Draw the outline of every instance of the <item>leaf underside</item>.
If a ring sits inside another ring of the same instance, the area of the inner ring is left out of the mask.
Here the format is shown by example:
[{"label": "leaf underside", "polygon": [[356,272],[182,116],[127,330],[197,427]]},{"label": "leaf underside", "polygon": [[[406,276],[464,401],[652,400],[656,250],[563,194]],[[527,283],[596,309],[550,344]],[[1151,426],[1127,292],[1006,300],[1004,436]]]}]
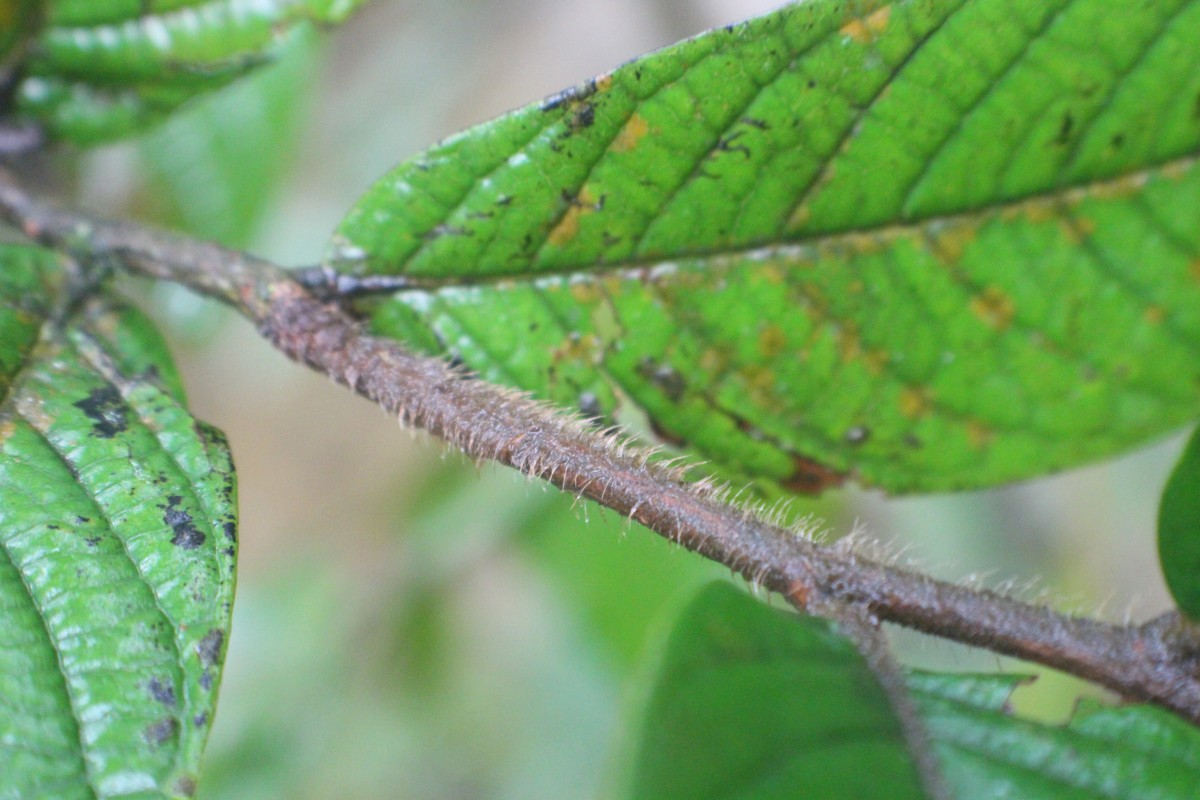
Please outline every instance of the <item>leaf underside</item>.
[{"label": "leaf underside", "polygon": [[1065,726],[1047,726],[1012,717],[1005,706],[1012,691],[1025,679],[1006,675],[952,675],[920,673],[910,677],[909,688],[933,736],[946,777],[959,798],[975,800],[994,798],[1022,798],[1026,800],[1093,800],[1098,797],[1151,798],[1158,800],[1185,800],[1194,796],[1200,781],[1200,731],[1161,709],[1148,706],[1107,707],[1084,701]]},{"label": "leaf underside", "polygon": [[0,256],[0,560],[0,798],[188,797],[194,794],[200,758],[213,717],[232,608],[236,546],[236,488],[228,448],[220,432],[189,416],[175,370],[151,325],[136,312],[98,293],[77,309],[68,303],[66,275],[55,256],[36,249],[5,245]]},{"label": "leaf underside", "polygon": [[1200,1],[1051,0],[904,0],[895,3],[810,0],[647,56],[563,94],[462,133],[405,162],[375,185],[342,222],[327,261],[344,275],[404,275],[412,288],[360,305],[378,330],[428,352],[452,355],[490,380],[516,385],[586,414],[621,420],[636,408],[664,440],[689,446],[732,476],[754,476],[798,491],[818,491],[849,477],[898,492],[988,486],[1097,459],[1167,432],[1196,416],[1200,402]]},{"label": "leaf underside", "polygon": [[[691,602],[672,630],[642,718],[643,730],[634,756],[630,797],[740,799],[790,797],[829,800],[857,797],[922,797],[886,698],[852,645],[825,622],[771,609],[728,586],[711,586]],[[963,800],[1092,800],[1098,797],[1188,800],[1200,783],[1200,731],[1163,710],[1146,706],[1110,708],[1084,703],[1065,726],[1048,726],[1013,717],[1006,706],[1011,692],[1026,679],[1020,676],[914,673],[907,686],[932,739],[950,795]]]},{"label": "leaf underside", "polygon": [[57,0],[47,3],[47,19],[31,51],[14,103],[17,118],[42,125],[50,137],[86,145],[126,136],[156,122],[192,97],[226,85],[261,64],[274,60],[292,41],[296,26],[306,22],[325,23],[339,22],[364,0]]}]

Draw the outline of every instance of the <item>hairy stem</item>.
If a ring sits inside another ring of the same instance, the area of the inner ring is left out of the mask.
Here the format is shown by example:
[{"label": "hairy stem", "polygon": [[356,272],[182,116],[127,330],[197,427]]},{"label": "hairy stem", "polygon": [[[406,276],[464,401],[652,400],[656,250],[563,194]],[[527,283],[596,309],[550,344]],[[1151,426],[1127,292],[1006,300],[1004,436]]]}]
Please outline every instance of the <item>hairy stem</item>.
[{"label": "hairy stem", "polygon": [[443,438],[473,458],[494,460],[604,505],[784,596],[800,610],[830,614],[830,609],[848,608],[856,619],[880,620],[1043,664],[1092,680],[1130,699],[1156,703],[1200,723],[1200,633],[1172,616],[1141,626],[1120,626],[1063,614],[987,591],[969,589],[861,557],[851,550],[813,543],[724,501],[722,493],[705,482],[688,482],[684,471],[655,461],[648,452],[511,390],[466,377],[441,360],[414,355],[392,340],[369,336],[339,305],[317,299],[283,268],[239,252],[129,224],[104,222],[36,200],[9,176],[0,174],[0,215],[35,240],[83,258],[114,260],[135,272],[183,284],[234,306],[284,353],[347,386],[401,419]]}]

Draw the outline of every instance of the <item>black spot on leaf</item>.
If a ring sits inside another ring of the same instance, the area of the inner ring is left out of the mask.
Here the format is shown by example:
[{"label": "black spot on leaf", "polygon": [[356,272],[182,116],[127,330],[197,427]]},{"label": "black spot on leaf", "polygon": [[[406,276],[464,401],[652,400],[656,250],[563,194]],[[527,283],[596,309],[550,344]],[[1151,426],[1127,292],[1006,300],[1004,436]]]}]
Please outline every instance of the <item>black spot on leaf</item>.
[{"label": "black spot on leaf", "polygon": [[593,104],[589,103],[583,103],[577,108],[568,121],[568,130],[575,132],[591,127],[595,121],[595,108]]},{"label": "black spot on leaf", "polygon": [[183,498],[177,495],[173,495],[168,498],[168,504],[164,510],[164,522],[171,527],[174,533],[171,542],[175,545],[187,550],[197,549],[205,543],[206,537],[204,533],[197,529],[189,513],[179,508]]},{"label": "black spot on leaf", "polygon": [[203,666],[213,666],[219,661],[224,640],[224,631],[218,628],[209,631],[196,646],[196,652]]},{"label": "black spot on leaf", "polygon": [[128,423],[122,398],[114,386],[104,386],[94,390],[84,399],[72,404],[81,410],[91,421],[94,435],[103,438],[112,438],[127,429]]},{"label": "black spot on leaf", "polygon": [[168,680],[157,678],[152,678],[149,682],[148,687],[149,693],[154,700],[167,706],[174,706],[176,702],[176,698],[174,688]]},{"label": "black spot on leaf", "polygon": [[153,745],[162,745],[174,739],[177,734],[179,728],[179,724],[177,720],[173,718],[166,718],[150,724],[146,728],[143,733],[145,740]]}]

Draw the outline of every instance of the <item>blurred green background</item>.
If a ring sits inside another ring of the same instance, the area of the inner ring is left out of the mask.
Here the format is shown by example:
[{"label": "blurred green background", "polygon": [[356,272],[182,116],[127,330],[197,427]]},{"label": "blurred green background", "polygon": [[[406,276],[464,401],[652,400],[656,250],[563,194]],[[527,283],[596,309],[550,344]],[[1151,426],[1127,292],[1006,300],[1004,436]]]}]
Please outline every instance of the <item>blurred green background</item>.
[{"label": "blurred green background", "polygon": [[[198,415],[224,428],[231,440],[241,479],[242,529],[238,601],[223,694],[200,795],[205,800],[272,798],[600,798],[613,790],[643,681],[673,609],[702,582],[729,574],[615,517],[495,467],[473,465],[424,435],[405,432],[372,405],[282,359],[232,314],[171,287],[134,286],[168,329]],[[376,0],[338,31],[298,37],[283,63],[199,104],[138,141],[86,153],[73,172],[81,202],[109,216],[136,216],[237,245],[291,266],[316,263],[328,234],[362,191],[395,163],[442,136],[583,80],[639,53],[776,6],[765,0],[508,0]],[[848,490],[798,507],[822,517],[835,536],[859,526],[887,553],[943,577],[994,586],[1012,579],[1019,594],[1108,619],[1145,618],[1168,607],[1154,555],[1153,526],[1157,494],[1181,442],[1172,440],[1112,463],[994,492],[910,500]],[[902,634],[896,640],[909,663],[958,670],[1014,667],[993,656]],[[1080,685],[1052,674],[1024,691],[1016,704],[1023,713],[1054,721],[1068,714]]]}]

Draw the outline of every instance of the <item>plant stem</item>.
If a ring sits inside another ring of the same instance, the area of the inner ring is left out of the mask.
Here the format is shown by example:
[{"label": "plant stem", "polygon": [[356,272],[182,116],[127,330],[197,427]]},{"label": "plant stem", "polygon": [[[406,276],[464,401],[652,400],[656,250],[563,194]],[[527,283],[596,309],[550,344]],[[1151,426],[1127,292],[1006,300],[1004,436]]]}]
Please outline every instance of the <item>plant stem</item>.
[{"label": "plant stem", "polygon": [[798,609],[815,613],[846,606],[856,614],[1043,664],[1089,679],[1130,699],[1157,703],[1193,722],[1200,722],[1200,633],[1172,615],[1141,626],[1121,626],[1063,614],[991,592],[968,589],[862,557],[849,548],[821,545],[766,522],[749,510],[727,503],[722,492],[704,481],[690,482],[684,469],[664,465],[644,449],[513,391],[469,378],[439,359],[414,355],[393,340],[370,336],[339,305],[318,300],[283,268],[242,253],[126,223],[105,222],[33,199],[10,175],[0,173],[0,214],[32,239],[84,259],[114,260],[137,273],[180,283],[234,306],[284,353],[347,386],[400,418],[450,442],[474,459],[491,459],[608,507],[786,597]]}]

